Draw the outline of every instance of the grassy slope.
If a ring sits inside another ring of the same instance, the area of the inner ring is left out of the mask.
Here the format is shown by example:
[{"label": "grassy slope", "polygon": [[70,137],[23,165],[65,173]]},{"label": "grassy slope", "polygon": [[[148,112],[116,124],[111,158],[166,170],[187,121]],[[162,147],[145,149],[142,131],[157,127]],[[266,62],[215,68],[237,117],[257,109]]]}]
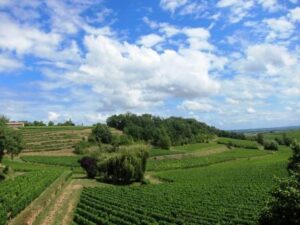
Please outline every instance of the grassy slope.
[{"label": "grassy slope", "polygon": [[281,138],[284,132],[285,133],[286,133],[288,137],[294,138],[298,140],[300,140],[300,130],[290,130],[292,131],[280,132],[271,132],[273,133],[269,132],[264,134],[264,137],[267,139],[275,139],[277,137]]}]

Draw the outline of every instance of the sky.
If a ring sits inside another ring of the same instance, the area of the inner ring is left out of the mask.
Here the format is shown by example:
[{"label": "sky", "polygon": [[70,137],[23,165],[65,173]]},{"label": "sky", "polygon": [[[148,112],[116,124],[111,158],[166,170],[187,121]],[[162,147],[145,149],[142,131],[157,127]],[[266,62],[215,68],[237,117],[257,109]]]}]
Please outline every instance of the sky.
[{"label": "sky", "polygon": [[109,115],[130,112],[139,114],[149,113],[163,117],[178,116],[197,119],[222,129],[234,129],[287,126],[300,125],[300,0],[129,0],[0,0],[0,112],[13,120],[38,120],[60,122],[70,118],[77,123],[91,124],[104,121]]}]

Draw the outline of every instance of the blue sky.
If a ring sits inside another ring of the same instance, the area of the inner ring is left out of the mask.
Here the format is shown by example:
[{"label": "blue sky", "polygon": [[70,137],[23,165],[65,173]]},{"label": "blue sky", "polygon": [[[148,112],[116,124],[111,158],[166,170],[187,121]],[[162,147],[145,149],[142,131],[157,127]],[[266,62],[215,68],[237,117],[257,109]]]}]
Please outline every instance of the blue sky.
[{"label": "blue sky", "polygon": [[173,116],[192,117],[223,129],[232,129],[300,125],[300,0],[223,0],[207,1],[183,0],[123,1],[111,0],[107,1],[79,0],[38,0],[24,1],[0,0],[0,114],[4,114],[14,120],[39,120],[60,122],[70,118],[77,123],[89,124],[105,120],[110,115],[123,112],[150,113],[164,117]]}]

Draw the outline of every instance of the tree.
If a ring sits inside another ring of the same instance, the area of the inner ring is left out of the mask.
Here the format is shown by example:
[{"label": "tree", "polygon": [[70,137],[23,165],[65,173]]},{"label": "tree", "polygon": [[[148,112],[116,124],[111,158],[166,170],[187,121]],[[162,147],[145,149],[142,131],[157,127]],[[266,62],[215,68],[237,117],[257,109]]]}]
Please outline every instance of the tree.
[{"label": "tree", "polygon": [[87,156],[83,157],[80,161],[79,159],[79,162],[82,168],[86,170],[87,174],[88,177],[92,179],[96,177],[98,171],[97,164],[97,160],[95,158]]},{"label": "tree", "polygon": [[108,144],[112,143],[112,134],[108,127],[108,126],[99,123],[92,129],[92,133],[90,138],[88,139],[93,140],[93,139],[98,143],[103,143]]},{"label": "tree", "polygon": [[0,126],[0,162],[1,162],[5,152],[5,150],[10,154],[12,158],[16,155],[17,155],[22,151],[23,147],[23,141],[21,133],[18,131],[8,127],[6,124],[2,123]]},{"label": "tree", "polygon": [[7,116],[1,115],[0,116],[0,126],[7,125],[5,124],[9,122],[9,118],[5,117]]},{"label": "tree", "polygon": [[55,125],[53,121],[49,121],[48,124],[48,126],[54,126]]},{"label": "tree", "polygon": [[265,150],[273,150],[277,151],[278,149],[278,143],[275,141],[273,141],[265,140],[263,144]]},{"label": "tree", "polygon": [[56,125],[61,126],[75,126],[75,125],[70,118],[69,120],[68,120],[63,123],[59,123]]},{"label": "tree", "polygon": [[283,135],[283,141],[286,146],[290,146],[293,142],[293,138],[290,137],[289,138],[285,132]]},{"label": "tree", "polygon": [[293,143],[292,148],[293,154],[288,165],[288,168],[290,172],[290,177],[280,180],[279,185],[271,193],[272,198],[265,209],[261,213],[259,220],[260,225],[296,225],[300,224],[300,143]]},{"label": "tree", "polygon": [[259,221],[260,225],[300,225],[300,187],[299,174],[294,174],[288,178],[281,180],[278,187],[274,189],[271,193],[272,199],[269,203],[267,207],[262,211]]},{"label": "tree", "polygon": [[105,180],[115,183],[127,184],[136,181],[142,181],[146,167],[147,160],[148,156],[148,152],[145,148],[137,146],[139,147],[124,148],[115,153],[111,153],[110,155],[105,158],[100,157],[98,165],[98,169],[100,174],[104,176]]},{"label": "tree", "polygon": [[169,136],[165,130],[166,129],[157,129],[157,130],[156,134],[152,143],[154,143],[152,144],[163,149],[168,149],[166,150],[170,149],[171,144],[171,140]]},{"label": "tree", "polygon": [[288,168],[291,171],[295,172],[300,173],[300,143],[296,142],[294,142],[291,147],[291,148],[293,152],[293,154],[289,161]]},{"label": "tree", "polygon": [[264,138],[262,133],[261,133],[257,134],[257,135],[256,139],[259,144],[264,145]]}]

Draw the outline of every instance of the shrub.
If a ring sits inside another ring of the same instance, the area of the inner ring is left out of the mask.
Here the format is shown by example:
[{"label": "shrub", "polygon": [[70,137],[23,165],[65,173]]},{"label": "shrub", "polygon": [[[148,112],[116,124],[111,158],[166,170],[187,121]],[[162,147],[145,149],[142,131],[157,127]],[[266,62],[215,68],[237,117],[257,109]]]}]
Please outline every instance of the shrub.
[{"label": "shrub", "polygon": [[98,143],[103,143],[108,144],[112,143],[112,134],[108,127],[108,126],[99,123],[92,129],[92,133],[90,137],[89,138],[90,141],[93,140]]},{"label": "shrub", "polygon": [[264,141],[264,144],[263,145],[265,150],[273,150],[277,151],[278,149],[278,143],[275,141]]},{"label": "shrub", "polygon": [[112,153],[108,155],[102,156],[102,160],[98,163],[98,167],[99,173],[103,175],[106,180],[114,183],[118,183],[127,184],[136,181],[142,181],[146,167],[146,164],[148,156],[148,151],[144,147],[136,146],[138,147],[124,148],[115,153]]},{"label": "shrub", "polygon": [[84,157],[83,158],[79,160],[79,162],[81,166],[81,167],[85,169],[87,173],[87,176],[90,178],[95,178],[95,177],[97,174],[98,169],[97,166],[97,160],[95,158],[86,156]]},{"label": "shrub", "polygon": [[300,190],[299,173],[298,175],[294,175],[287,179],[282,180],[277,188],[273,190],[271,194],[273,198],[268,205],[263,211],[258,222],[262,225],[281,225],[285,224],[290,225],[296,225],[300,224]]},{"label": "shrub", "polygon": [[293,152],[293,154],[289,161],[288,168],[290,170],[294,172],[296,172],[300,173],[300,143],[294,142],[291,147],[291,148]]},{"label": "shrub", "polygon": [[92,145],[88,142],[84,140],[81,140],[81,141],[76,144],[75,143],[74,149],[75,147],[74,153],[78,154],[82,154],[84,153],[84,149],[85,149],[91,146]]}]

